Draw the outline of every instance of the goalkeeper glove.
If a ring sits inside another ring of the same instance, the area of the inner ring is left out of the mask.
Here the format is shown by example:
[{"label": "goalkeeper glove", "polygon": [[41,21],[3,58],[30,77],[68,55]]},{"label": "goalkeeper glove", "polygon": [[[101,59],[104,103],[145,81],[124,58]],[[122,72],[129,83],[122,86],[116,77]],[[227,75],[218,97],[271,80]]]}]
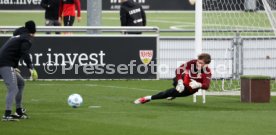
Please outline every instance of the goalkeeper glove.
[{"label": "goalkeeper glove", "polygon": [[20,74],[22,72],[17,68],[14,69],[16,73]]},{"label": "goalkeeper glove", "polygon": [[183,80],[181,79],[179,80],[178,81],[178,85],[177,83],[176,90],[180,93],[182,93],[185,89],[183,82]]},{"label": "goalkeeper glove", "polygon": [[191,78],[191,83],[190,81],[189,86],[193,89],[197,89],[202,87],[202,84],[192,79]]},{"label": "goalkeeper glove", "polygon": [[36,70],[34,69],[30,69],[31,77],[30,76],[31,80],[37,80],[38,79],[38,75]]}]

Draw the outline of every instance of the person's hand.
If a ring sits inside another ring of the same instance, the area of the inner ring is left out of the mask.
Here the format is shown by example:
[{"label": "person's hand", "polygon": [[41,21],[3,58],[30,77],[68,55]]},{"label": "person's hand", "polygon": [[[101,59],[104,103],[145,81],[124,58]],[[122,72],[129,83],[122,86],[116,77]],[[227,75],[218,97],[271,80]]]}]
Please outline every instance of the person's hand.
[{"label": "person's hand", "polygon": [[81,17],[77,17],[78,22],[80,22],[82,18]]},{"label": "person's hand", "polygon": [[177,83],[176,90],[180,93],[182,93],[185,89],[183,82],[183,80],[181,79],[179,80],[178,81],[178,85]]},{"label": "person's hand", "polygon": [[34,69],[30,69],[31,76],[30,79],[33,80],[37,80],[38,79],[38,75],[36,70]]},{"label": "person's hand", "polygon": [[190,81],[189,86],[193,89],[197,89],[202,87],[202,84],[192,79],[191,78],[191,83]]},{"label": "person's hand", "polygon": [[17,68],[14,69],[16,73],[20,74],[22,72]]},{"label": "person's hand", "polygon": [[62,18],[60,17],[59,16],[58,20],[61,25],[62,22]]}]

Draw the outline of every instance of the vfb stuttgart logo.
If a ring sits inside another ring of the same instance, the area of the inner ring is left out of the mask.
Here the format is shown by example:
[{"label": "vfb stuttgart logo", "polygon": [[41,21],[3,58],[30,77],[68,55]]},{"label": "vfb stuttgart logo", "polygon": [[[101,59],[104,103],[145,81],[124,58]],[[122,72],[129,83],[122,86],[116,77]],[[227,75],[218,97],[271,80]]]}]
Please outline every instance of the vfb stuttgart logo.
[{"label": "vfb stuttgart logo", "polygon": [[153,55],[153,50],[140,50],[139,54],[140,58],[140,60],[141,60],[143,64],[147,65],[152,61]]},{"label": "vfb stuttgart logo", "polygon": [[[146,2],[146,0],[132,0],[135,2],[142,4]],[[121,0],[111,0],[111,2],[112,4],[117,3],[121,3]]]}]

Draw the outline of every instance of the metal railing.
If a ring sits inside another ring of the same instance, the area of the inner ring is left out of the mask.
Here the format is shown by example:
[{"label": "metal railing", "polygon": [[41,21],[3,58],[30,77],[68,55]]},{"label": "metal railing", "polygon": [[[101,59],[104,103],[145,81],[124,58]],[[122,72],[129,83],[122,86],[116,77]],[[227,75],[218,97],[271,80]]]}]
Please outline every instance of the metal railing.
[{"label": "metal railing", "polygon": [[[44,26],[38,26],[37,28],[37,32],[86,32],[86,33],[90,31],[109,32],[151,32],[159,34],[160,33],[193,33],[196,31],[193,29],[160,29],[157,27],[124,27],[116,26],[118,27],[104,26],[82,26],[66,27]],[[211,32],[234,33],[253,32],[251,33],[258,32],[263,32],[261,33],[270,32],[274,32],[274,30],[272,29],[225,29],[207,29],[202,32],[213,33]],[[0,33],[2,33],[13,32],[13,31],[22,26],[0,26]]]},{"label": "metal railing", "polygon": [[[83,26],[65,27],[45,26],[38,26],[37,28],[37,32],[87,32],[91,31],[108,32],[150,32],[154,33],[159,34],[160,31],[158,27],[114,27],[90,26]],[[3,33],[12,32],[16,30],[18,28],[22,26],[0,26],[0,32]]]}]

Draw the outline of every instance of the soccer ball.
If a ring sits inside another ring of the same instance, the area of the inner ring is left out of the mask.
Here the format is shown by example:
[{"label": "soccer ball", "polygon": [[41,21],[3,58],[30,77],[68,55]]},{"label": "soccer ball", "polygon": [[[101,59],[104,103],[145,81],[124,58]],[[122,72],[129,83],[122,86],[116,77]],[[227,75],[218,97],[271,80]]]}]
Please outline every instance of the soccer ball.
[{"label": "soccer ball", "polygon": [[83,102],[83,97],[82,99],[81,95],[77,94],[73,94],[69,96],[68,99],[68,105],[74,108],[80,107]]},{"label": "soccer ball", "polygon": [[196,1],[197,0],[189,0],[189,2],[191,5],[195,5]]}]

